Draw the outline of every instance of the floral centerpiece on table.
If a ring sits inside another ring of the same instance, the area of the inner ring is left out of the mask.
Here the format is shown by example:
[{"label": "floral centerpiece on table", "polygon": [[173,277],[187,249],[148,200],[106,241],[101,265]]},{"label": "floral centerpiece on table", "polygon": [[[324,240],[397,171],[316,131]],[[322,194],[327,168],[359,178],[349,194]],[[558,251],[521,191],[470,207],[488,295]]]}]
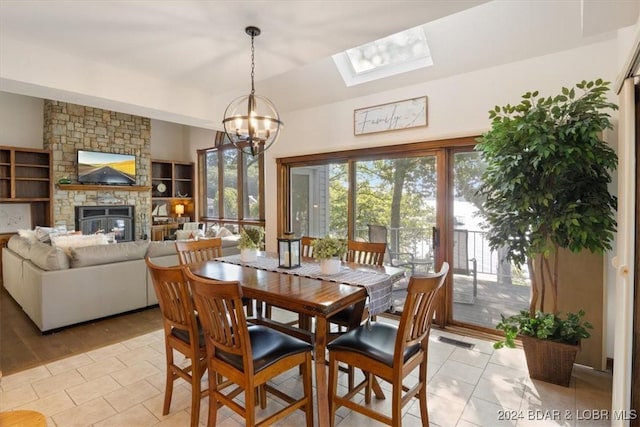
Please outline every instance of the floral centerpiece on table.
[{"label": "floral centerpiece on table", "polygon": [[320,267],[323,274],[335,274],[341,271],[341,260],[347,251],[347,242],[345,239],[341,239],[329,236],[327,236],[314,240],[311,244],[313,257],[320,261]]},{"label": "floral centerpiece on table", "polygon": [[313,257],[319,260],[326,259],[337,258],[339,259],[343,257],[347,251],[347,243],[345,239],[341,239],[329,236],[324,236],[326,237],[316,239],[310,243],[313,249]]},{"label": "floral centerpiece on table", "polygon": [[257,253],[262,247],[264,236],[264,232],[262,228],[254,227],[243,227],[240,232],[240,237],[238,243],[238,247],[240,250],[240,256],[242,261],[247,262],[255,262],[257,259]]},{"label": "floral centerpiece on table", "polygon": [[238,248],[242,250],[243,249],[261,249],[264,237],[264,232],[261,228],[255,227],[243,227],[240,232],[240,237],[238,243]]}]

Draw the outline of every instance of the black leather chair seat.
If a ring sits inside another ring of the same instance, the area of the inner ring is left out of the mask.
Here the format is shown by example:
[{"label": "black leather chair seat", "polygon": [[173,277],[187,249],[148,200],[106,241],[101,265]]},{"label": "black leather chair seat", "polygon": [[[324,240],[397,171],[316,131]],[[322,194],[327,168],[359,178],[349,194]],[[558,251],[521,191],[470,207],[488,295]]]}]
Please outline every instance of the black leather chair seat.
[{"label": "black leather chair seat", "polygon": [[[172,335],[188,344],[189,344],[189,335],[187,331],[185,330],[180,329],[173,327],[171,333]],[[199,334],[199,346],[205,346],[205,341],[203,332],[201,328],[200,327],[198,328]]]},{"label": "black leather chair seat", "polygon": [[[268,327],[260,325],[250,325],[248,328],[251,344],[254,367],[254,371],[258,372],[285,357],[298,353],[302,353],[310,351],[313,347],[308,343],[294,337],[289,336]],[[241,357],[224,352],[217,349],[216,354],[220,359],[230,364],[240,371],[244,370]]]},{"label": "black leather chair seat", "polygon": [[[350,351],[358,353],[372,358],[386,365],[391,367],[393,363],[395,344],[398,328],[395,326],[380,322],[373,322],[369,325],[365,325],[352,330],[340,336],[327,345],[328,350]],[[418,352],[420,348],[420,344],[416,344],[405,349],[404,356],[405,361]]]}]

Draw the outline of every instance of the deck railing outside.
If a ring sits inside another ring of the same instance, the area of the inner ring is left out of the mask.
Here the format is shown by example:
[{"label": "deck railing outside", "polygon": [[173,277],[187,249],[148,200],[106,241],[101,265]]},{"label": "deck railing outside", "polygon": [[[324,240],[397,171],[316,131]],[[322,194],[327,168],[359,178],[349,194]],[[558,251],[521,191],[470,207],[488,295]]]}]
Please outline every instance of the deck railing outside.
[{"label": "deck railing outside", "polygon": [[[464,229],[455,229],[454,243],[461,246],[454,247],[454,262],[461,266],[465,262],[464,245],[462,240],[466,234],[466,260],[469,264],[468,269],[476,267],[476,273],[481,274],[498,276],[497,281],[509,280],[514,270],[510,265],[501,265],[499,253],[490,249],[487,238],[487,233],[482,231],[472,231]],[[432,257],[432,229],[426,228],[401,228],[389,228],[388,244],[390,252],[399,253],[412,253],[416,259],[427,259]],[[367,240],[367,228],[357,230],[356,236]]]}]

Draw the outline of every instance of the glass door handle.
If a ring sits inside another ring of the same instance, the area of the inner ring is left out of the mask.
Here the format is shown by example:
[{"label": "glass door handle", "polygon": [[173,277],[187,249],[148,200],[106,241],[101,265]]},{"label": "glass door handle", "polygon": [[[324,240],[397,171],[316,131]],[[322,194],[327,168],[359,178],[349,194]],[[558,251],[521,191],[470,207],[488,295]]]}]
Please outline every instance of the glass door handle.
[{"label": "glass door handle", "polygon": [[440,246],[440,230],[436,227],[432,227],[432,246],[434,249]]}]

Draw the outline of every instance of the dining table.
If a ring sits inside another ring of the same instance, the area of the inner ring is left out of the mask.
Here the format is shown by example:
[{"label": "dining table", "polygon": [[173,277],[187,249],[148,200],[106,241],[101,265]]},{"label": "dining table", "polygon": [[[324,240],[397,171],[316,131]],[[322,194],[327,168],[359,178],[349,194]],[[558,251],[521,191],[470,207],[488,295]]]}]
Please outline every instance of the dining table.
[{"label": "dining table", "polygon": [[[403,270],[395,267],[383,266],[374,266],[343,262],[340,273],[333,275],[323,275],[314,259],[304,258],[300,267],[291,269],[279,268],[276,253],[260,252],[257,261],[244,262],[238,254],[190,265],[191,273],[204,278],[225,281],[237,281],[242,285],[243,296],[308,317],[315,320],[315,329],[313,333],[305,328],[297,328],[284,324],[276,325],[289,333],[312,342],[314,347],[315,379],[317,402],[318,425],[322,427],[329,425],[329,412],[326,346],[328,320],[331,316],[352,305],[356,306],[356,312],[361,312],[366,303],[372,316],[384,310],[387,291],[389,296],[386,308],[390,307],[392,283],[405,275]],[[262,319],[260,314],[258,320],[267,324],[274,323],[268,319]]]}]

